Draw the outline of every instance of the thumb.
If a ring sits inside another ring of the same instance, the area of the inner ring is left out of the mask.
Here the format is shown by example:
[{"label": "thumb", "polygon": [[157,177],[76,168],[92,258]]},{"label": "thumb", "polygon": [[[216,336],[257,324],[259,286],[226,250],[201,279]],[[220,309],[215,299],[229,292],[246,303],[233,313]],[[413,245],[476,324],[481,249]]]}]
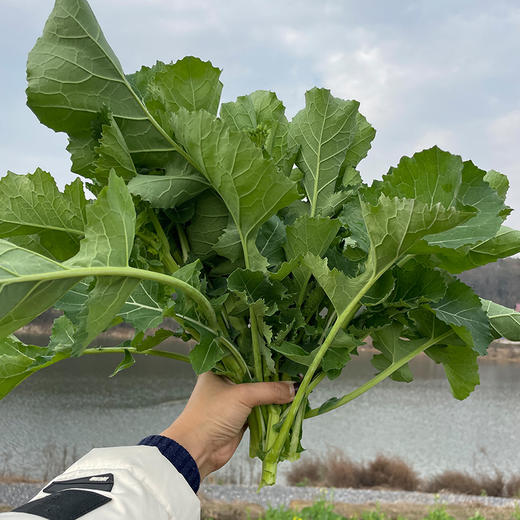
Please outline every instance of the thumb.
[{"label": "thumb", "polygon": [[295,393],[294,383],[290,381],[281,381],[279,382],[270,382],[248,383],[239,384],[235,388],[240,393],[240,397],[241,402],[251,408],[258,405],[277,404],[285,404],[289,403],[294,399]]}]

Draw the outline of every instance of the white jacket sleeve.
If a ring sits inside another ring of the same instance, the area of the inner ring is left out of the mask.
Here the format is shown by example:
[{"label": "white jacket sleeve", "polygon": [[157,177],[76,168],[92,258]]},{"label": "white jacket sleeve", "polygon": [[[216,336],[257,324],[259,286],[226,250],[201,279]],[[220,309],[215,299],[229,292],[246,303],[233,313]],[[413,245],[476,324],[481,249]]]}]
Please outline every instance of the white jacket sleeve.
[{"label": "white jacket sleeve", "polygon": [[155,446],[131,446],[129,447],[101,448],[93,450],[79,460],[36,495],[30,502],[11,512],[0,514],[0,520],[36,520],[40,518],[51,520],[200,520],[200,501],[190,486],[169,460]]}]

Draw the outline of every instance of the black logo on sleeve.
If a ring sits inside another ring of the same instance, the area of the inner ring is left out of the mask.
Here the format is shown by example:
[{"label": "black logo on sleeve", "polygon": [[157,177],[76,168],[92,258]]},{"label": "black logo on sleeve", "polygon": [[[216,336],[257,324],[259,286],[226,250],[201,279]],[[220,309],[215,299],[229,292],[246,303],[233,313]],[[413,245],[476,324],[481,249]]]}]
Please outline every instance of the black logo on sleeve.
[{"label": "black logo on sleeve", "polygon": [[55,492],[43,498],[32,501],[14,510],[13,512],[23,512],[41,517],[50,520],[75,520],[100,507],[111,501],[111,498],[105,496],[98,493],[82,490],[70,489]]}]

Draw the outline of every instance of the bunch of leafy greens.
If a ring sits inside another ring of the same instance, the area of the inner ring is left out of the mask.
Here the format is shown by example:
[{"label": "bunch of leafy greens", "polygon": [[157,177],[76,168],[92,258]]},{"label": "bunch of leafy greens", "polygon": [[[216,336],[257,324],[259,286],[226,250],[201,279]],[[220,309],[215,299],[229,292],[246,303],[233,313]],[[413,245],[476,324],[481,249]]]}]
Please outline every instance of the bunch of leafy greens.
[{"label": "bunch of leafy greens", "polygon": [[[283,105],[271,91],[257,91],[220,106],[220,70],[192,56],[168,65],[160,62],[126,76],[85,0],[58,0],[28,60],[28,104],[41,122],[56,131],[68,133],[72,170],[87,181],[77,178],[60,192],[50,174],[40,170],[28,175],[7,174],[0,182],[0,398],[33,372],[67,357],[118,351],[125,355],[115,373],[132,365],[137,353],[189,361],[197,374],[211,370],[236,382],[292,380],[302,382],[292,405],[257,407],[249,419],[251,456],[263,459],[262,484],[274,484],[278,461],[299,458],[303,420],[342,406],[386,378],[407,382],[413,380],[408,362],[422,352],[444,367],[454,397],[464,400],[479,382],[477,360],[495,337],[520,340],[520,314],[479,297],[453,275],[520,252],[520,233],[501,225],[510,210],[505,204],[508,179],[496,171],[487,171],[435,147],[404,158],[379,181],[364,185],[356,167],[369,151],[375,131],[358,109],[358,102],[334,98],[328,90],[315,88],[306,93],[305,106],[289,123]],[[379,353],[371,360],[378,374],[353,392],[311,409],[308,396],[323,378],[335,379],[368,335]],[[21,343],[12,333],[52,306],[62,310],[46,348]],[[135,338],[116,347],[91,347],[96,335],[123,321],[135,327]],[[156,348],[171,335],[197,342],[188,356]],[[160,327],[168,316],[180,325],[176,330]],[[84,186],[97,198],[86,201]]]}]

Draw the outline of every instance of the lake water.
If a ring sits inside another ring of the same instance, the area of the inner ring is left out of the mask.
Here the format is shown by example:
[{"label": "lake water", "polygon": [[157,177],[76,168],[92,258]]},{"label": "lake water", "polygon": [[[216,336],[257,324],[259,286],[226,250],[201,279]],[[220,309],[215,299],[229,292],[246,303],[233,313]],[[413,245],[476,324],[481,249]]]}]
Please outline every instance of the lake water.
[{"label": "lake water", "polygon": [[[410,384],[386,381],[346,406],[328,414],[305,421],[303,445],[307,450],[302,456],[324,453],[338,447],[355,461],[370,460],[380,453],[399,456],[407,461],[424,477],[443,470],[488,471],[496,468],[507,474],[520,471],[520,364],[481,363],[481,385],[466,401],[456,401],[451,395],[441,367],[426,359],[416,359],[411,366],[417,380]],[[0,402],[0,469],[34,477],[51,476],[60,466],[94,447],[133,444],[148,434],[158,433],[180,413],[195,381],[191,368],[179,362],[140,357],[135,366],[113,378],[107,378],[120,359],[116,356],[104,355],[64,361],[32,376]],[[372,377],[374,372],[366,353],[350,364],[338,380],[323,383],[312,396],[312,405],[319,405],[329,397],[344,395]],[[227,472],[241,472],[243,482],[259,468],[247,461],[246,438]],[[281,465],[281,475],[288,468],[288,462]]]}]

